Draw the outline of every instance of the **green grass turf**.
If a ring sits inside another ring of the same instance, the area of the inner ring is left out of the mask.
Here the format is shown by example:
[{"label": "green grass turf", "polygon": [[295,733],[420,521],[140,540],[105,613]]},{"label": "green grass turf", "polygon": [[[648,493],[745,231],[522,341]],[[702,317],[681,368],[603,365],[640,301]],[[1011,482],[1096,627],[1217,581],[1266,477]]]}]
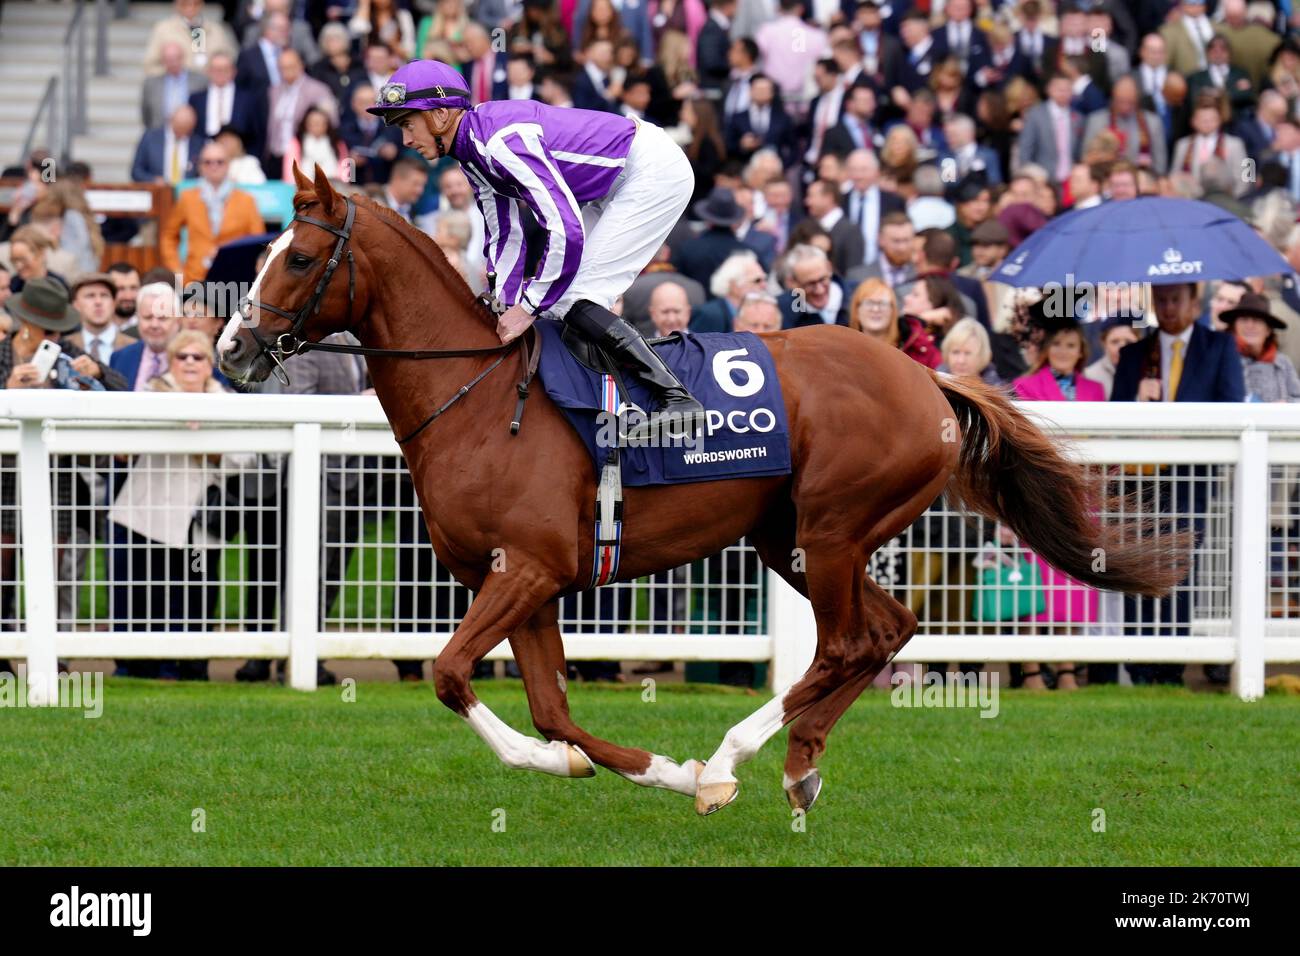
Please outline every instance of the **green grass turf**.
[{"label": "green grass turf", "polygon": [[[397,864],[910,864],[1243,865],[1300,863],[1294,755],[1300,751],[1300,698],[1270,697],[1255,703],[1170,689],[1096,688],[1065,696],[1003,691],[999,717],[981,720],[975,710],[897,709],[883,692],[869,692],[842,720],[821,763],[826,789],[798,833],[780,787],[784,732],[740,770],[740,799],[714,816],[699,819],[686,796],[637,787],[600,768],[595,779],[567,780],[505,769],[461,721],[439,705],[428,685],[361,684],[352,703],[336,687],[305,694],[274,686],[166,684],[110,679],[100,720],[69,710],[0,709],[0,865],[233,864]],[[656,702],[643,702],[640,688],[572,686],[572,712],[590,731],[679,758],[708,757],[726,730],[764,699],[713,687],[660,687]],[[479,682],[482,699],[514,727],[531,731],[524,694],[516,681]],[[1092,832],[1094,807],[1106,810],[1106,832]],[[191,832],[195,807],[206,812],[206,833]],[[493,831],[496,810],[504,811],[505,832]]]}]

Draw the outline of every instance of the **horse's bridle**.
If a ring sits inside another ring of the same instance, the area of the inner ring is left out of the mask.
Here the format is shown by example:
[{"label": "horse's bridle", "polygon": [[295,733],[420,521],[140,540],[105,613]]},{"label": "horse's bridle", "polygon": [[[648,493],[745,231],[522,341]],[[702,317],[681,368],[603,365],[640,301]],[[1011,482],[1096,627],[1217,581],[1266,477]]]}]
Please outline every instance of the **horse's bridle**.
[{"label": "horse's bridle", "polygon": [[[307,216],[296,210],[290,225],[300,222],[318,227],[337,237],[335,246],[311,297],[295,313],[261,302],[255,305],[247,295],[239,302],[239,313],[262,354],[272,361],[277,378],[285,385],[289,384],[288,374],[283,365],[282,358],[315,350],[368,356],[431,359],[484,356],[499,353],[499,357],[460,389],[406,436],[397,439],[398,444],[409,442],[501,364],[513,348],[522,347],[523,373],[516,387],[518,396],[510,428],[512,436],[518,433],[531,380],[536,371],[540,357],[540,342],[531,331],[499,346],[463,349],[387,349],[331,343],[303,341],[300,337],[301,329],[311,316],[319,312],[321,301],[346,251],[349,274],[349,317],[355,301],[355,261],[351,250],[347,249],[356,215],[356,204],[350,195],[346,200],[346,215],[341,229],[323,220]],[[274,346],[269,345],[250,321],[254,308],[264,310],[291,321],[290,330],[276,337]],[[489,273],[489,289],[477,300],[498,316],[505,311],[505,306],[496,298],[494,290],[495,274]],[[533,345],[527,342],[531,333]]]},{"label": "horse's bridle", "polygon": [[311,297],[296,313],[259,301],[256,307],[291,321],[291,329],[276,338],[274,347],[269,346],[258,332],[255,324],[248,324],[255,306],[250,297],[244,297],[239,304],[240,313],[260,351],[274,363],[277,375],[285,385],[289,383],[281,359],[302,352],[304,344],[298,337],[302,327],[311,316],[318,313],[323,296],[346,250],[349,273],[349,315],[355,298],[355,262],[352,252],[346,249],[355,220],[356,208],[354,200],[349,195],[346,199],[346,217],[341,229],[323,220],[307,216],[296,210],[290,225],[301,222],[321,228],[337,237],[333,251]]}]

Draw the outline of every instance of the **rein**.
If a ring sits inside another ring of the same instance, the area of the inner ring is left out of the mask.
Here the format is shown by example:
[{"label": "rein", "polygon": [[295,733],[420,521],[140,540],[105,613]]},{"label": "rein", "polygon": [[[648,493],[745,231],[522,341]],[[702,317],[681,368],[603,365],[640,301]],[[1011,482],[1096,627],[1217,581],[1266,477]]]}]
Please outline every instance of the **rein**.
[{"label": "rein", "polygon": [[[397,439],[398,445],[407,443],[439,417],[505,361],[509,353],[517,347],[521,348],[522,374],[516,388],[518,397],[510,427],[511,435],[518,435],[531,381],[536,372],[540,358],[540,341],[531,327],[523,336],[502,345],[461,349],[389,349],[305,341],[300,338],[301,329],[311,316],[319,313],[322,298],[346,251],[349,275],[349,315],[355,299],[355,260],[348,247],[357,209],[351,196],[346,198],[347,212],[341,229],[327,222],[296,212],[290,224],[300,222],[318,227],[338,237],[333,251],[310,299],[294,313],[260,301],[257,307],[291,321],[291,329],[277,337],[274,346],[269,345],[248,322],[255,305],[247,296],[239,304],[240,312],[261,353],[273,361],[277,378],[287,386],[290,378],[282,363],[283,358],[313,350],[367,356],[424,360],[498,355],[497,359],[462,387],[406,436]],[[497,315],[505,310],[491,289],[493,276],[489,275],[489,290],[476,300]]]}]

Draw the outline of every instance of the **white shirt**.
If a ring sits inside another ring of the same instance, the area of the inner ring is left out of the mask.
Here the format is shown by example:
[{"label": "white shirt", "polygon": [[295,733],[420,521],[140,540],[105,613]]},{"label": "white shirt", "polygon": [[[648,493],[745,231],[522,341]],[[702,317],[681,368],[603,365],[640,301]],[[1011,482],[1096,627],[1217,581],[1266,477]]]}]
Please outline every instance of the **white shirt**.
[{"label": "white shirt", "polygon": [[832,282],[829,293],[826,307],[817,311],[824,324],[836,324],[836,319],[843,301],[843,292],[839,285]]},{"label": "white shirt", "polygon": [[1167,67],[1153,67],[1144,64],[1141,68],[1141,73],[1144,91],[1156,98],[1162,97],[1163,86],[1167,75]]},{"label": "white shirt", "polygon": [[215,137],[221,127],[230,123],[233,111],[233,100],[235,92],[235,86],[233,82],[222,86],[209,86],[207,100],[207,112],[205,129],[208,137]]},{"label": "white shirt", "polygon": [[[108,326],[98,334],[92,334],[88,328],[83,327],[83,351],[98,363],[107,364],[115,348],[118,335],[118,327],[111,319]],[[101,350],[97,355],[95,343],[101,343]]]},{"label": "white shirt", "polygon": [[838,223],[844,216],[843,209],[836,207],[826,214],[817,220],[820,226],[829,233]]},{"label": "white shirt", "polygon": [[1182,349],[1183,371],[1180,380],[1180,389],[1182,378],[1185,378],[1187,369],[1186,365],[1188,350],[1195,325],[1193,323],[1176,336],[1167,334],[1163,331],[1159,332],[1161,355],[1161,380],[1163,384],[1161,400],[1165,402],[1171,401],[1168,386],[1170,379],[1169,375],[1173,353],[1172,345],[1175,340],[1183,342]]},{"label": "white shirt", "polygon": [[517,86],[512,84],[508,88],[508,99],[513,100],[528,100],[532,98],[534,91],[534,86],[531,84]]}]

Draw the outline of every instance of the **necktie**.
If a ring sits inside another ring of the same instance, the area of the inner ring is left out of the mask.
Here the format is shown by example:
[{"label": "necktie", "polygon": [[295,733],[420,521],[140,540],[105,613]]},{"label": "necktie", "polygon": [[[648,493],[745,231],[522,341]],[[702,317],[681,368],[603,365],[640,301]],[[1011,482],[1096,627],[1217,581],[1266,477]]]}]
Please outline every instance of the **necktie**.
[{"label": "necktie", "polygon": [[104,344],[101,338],[94,338],[92,341],[92,356],[97,364],[104,365]]},{"label": "necktie", "polygon": [[174,185],[179,182],[181,177],[180,170],[180,146],[179,142],[174,142],[172,149],[170,175],[170,182]]},{"label": "necktie", "polygon": [[1172,352],[1170,363],[1168,389],[1169,401],[1175,401],[1183,369],[1183,358],[1182,351],[1184,343],[1180,340],[1176,340],[1171,344]]},{"label": "necktie", "polygon": [[1057,167],[1057,175],[1058,181],[1063,182],[1069,178],[1071,163],[1071,156],[1069,134],[1069,117],[1065,110],[1056,110]]},{"label": "necktie", "polygon": [[861,231],[865,201],[864,194],[859,192],[854,192],[854,221]]}]

